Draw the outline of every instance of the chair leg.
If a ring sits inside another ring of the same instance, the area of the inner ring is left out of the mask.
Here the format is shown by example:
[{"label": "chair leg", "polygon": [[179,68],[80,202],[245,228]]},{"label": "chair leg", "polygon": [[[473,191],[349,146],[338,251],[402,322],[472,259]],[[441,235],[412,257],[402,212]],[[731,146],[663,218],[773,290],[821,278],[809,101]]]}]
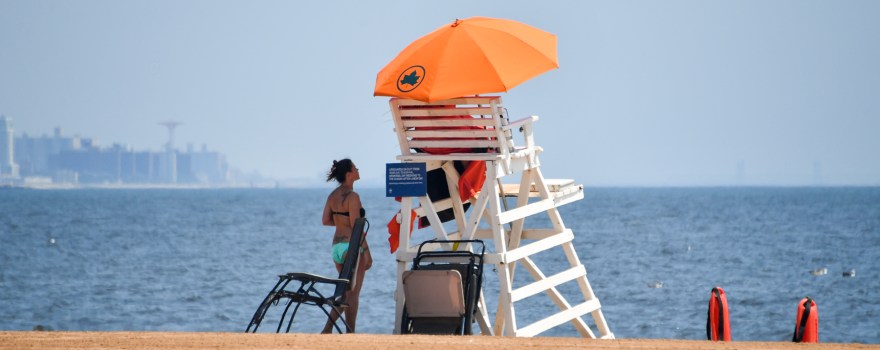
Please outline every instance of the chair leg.
[{"label": "chair leg", "polygon": [[400,322],[400,334],[411,334],[410,329],[408,313],[407,314],[406,309],[404,305],[402,312],[402,316]]},{"label": "chair leg", "polygon": [[288,325],[286,329],[286,333],[289,333],[292,325],[292,323],[299,308],[302,304],[300,301],[294,309],[289,320]]},{"label": "chair leg", "polygon": [[[280,333],[280,330],[286,317],[286,315],[290,307],[290,306],[295,302],[291,299],[287,304],[280,318],[278,326],[276,330],[276,333]],[[302,303],[297,303],[297,309],[299,305],[300,304]]]},{"label": "chair leg", "polygon": [[270,291],[269,296],[267,296],[257,309],[245,331],[246,333],[251,332],[251,328],[253,327],[253,332],[256,332],[264,316],[270,302],[270,298],[272,294]]},{"label": "chair leg", "polygon": [[[256,311],[245,332],[250,332],[252,326],[254,334],[259,327],[271,303],[276,301],[278,296],[279,286],[282,290],[288,284],[290,280],[284,277],[281,277],[274,287],[267,295]],[[281,284],[284,283],[284,286]]]},{"label": "chair leg", "polygon": [[[279,333],[291,305],[296,302],[296,306],[293,311],[288,322],[288,325],[286,329],[286,333],[289,333],[295,316],[299,308],[303,303],[304,301],[300,299],[297,302],[294,298],[290,297],[290,300],[284,310],[280,318],[276,333]],[[303,281],[295,294],[299,294],[306,293],[307,290],[313,290],[314,282],[310,283]],[[285,283],[284,287],[288,286]]]},{"label": "chair leg", "polygon": [[335,306],[331,305],[331,308],[336,312],[338,316],[337,318],[333,323],[334,326],[341,335],[343,333],[339,327],[338,326],[337,322],[341,319],[346,330],[345,334],[346,333],[354,333],[349,324],[347,319],[345,318],[343,313],[345,308],[339,308]]},{"label": "chair leg", "polygon": [[337,322],[341,319],[346,329],[346,333],[353,333],[347,321],[344,317],[343,310],[332,305],[328,305],[331,307],[331,311],[336,313],[337,317],[334,319],[332,313],[324,308],[324,305],[318,305],[328,318],[327,323],[331,324],[340,334],[344,333],[340,327],[339,327]]}]

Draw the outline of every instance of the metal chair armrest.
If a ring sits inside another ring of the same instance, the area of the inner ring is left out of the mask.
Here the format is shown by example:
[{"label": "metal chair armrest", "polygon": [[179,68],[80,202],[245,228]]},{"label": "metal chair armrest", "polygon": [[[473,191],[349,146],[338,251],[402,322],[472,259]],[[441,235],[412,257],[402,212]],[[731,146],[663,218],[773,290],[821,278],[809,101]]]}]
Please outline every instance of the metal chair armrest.
[{"label": "metal chair armrest", "polygon": [[313,274],[309,273],[295,272],[284,275],[288,278],[299,281],[306,282],[311,282],[331,284],[347,284],[350,282],[348,279],[332,278],[327,277]]}]

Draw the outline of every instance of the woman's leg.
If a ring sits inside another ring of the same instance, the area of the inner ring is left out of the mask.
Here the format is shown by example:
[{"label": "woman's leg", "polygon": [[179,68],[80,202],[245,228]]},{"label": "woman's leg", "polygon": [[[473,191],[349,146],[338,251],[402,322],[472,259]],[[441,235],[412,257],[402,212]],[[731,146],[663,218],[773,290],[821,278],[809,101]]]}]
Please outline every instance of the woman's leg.
[{"label": "woman's leg", "polygon": [[364,254],[361,254],[359,258],[358,269],[356,277],[356,285],[346,295],[346,302],[348,306],[345,312],[345,319],[351,328],[351,333],[355,332],[359,301],[359,296],[363,283],[364,276],[367,269],[367,265],[364,260],[365,260]]}]

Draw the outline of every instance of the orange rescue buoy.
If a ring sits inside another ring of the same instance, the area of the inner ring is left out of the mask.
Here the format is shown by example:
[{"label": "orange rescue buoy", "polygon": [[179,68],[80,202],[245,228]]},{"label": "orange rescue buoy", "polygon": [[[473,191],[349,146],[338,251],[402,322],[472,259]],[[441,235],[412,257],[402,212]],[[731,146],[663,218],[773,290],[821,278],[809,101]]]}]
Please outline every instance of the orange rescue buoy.
[{"label": "orange rescue buoy", "polygon": [[[398,249],[399,243],[399,237],[402,219],[399,212],[393,216],[387,225],[389,236],[388,240],[390,248],[390,253],[394,253]],[[417,217],[417,213],[413,210],[411,210],[411,218],[409,227],[409,231],[410,237],[412,234],[413,226],[415,221]]]},{"label": "orange rescue buoy", "polygon": [[796,324],[792,341],[795,342],[814,343],[818,343],[818,309],[814,300],[810,297],[806,297],[799,302],[797,311]]},{"label": "orange rescue buoy", "polygon": [[724,291],[721,287],[716,287],[712,289],[710,298],[706,328],[708,340],[715,341],[731,341],[730,325],[729,320],[728,305],[726,295]]}]

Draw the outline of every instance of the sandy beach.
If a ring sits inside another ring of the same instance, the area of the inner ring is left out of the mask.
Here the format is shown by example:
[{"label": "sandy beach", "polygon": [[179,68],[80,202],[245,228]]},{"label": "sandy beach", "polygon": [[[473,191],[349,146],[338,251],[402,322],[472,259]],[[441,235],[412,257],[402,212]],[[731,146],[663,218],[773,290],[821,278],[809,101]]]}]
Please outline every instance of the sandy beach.
[{"label": "sandy beach", "polygon": [[469,336],[449,336],[349,334],[345,335],[213,333],[153,332],[0,332],[0,349],[160,349],[164,350],[187,349],[286,349],[309,350],[381,349],[386,350],[426,350],[502,349],[506,350],[569,349],[790,349],[880,349],[880,345],[822,343],[818,344],[799,344],[784,342],[741,342],[715,343],[704,341],[649,339],[630,339],[598,340],[574,338],[520,338]]}]

